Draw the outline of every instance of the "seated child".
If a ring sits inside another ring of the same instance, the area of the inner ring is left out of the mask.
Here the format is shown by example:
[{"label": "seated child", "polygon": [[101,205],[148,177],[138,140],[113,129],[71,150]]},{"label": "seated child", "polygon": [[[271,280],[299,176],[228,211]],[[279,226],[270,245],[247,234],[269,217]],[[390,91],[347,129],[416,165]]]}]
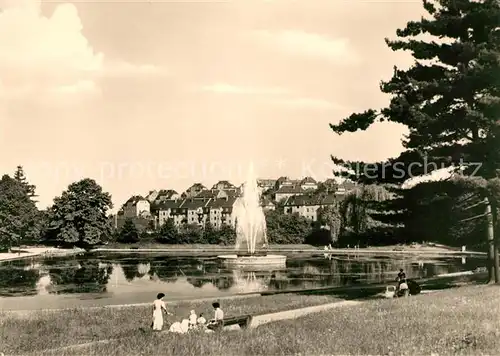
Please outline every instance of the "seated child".
[{"label": "seated child", "polygon": [[196,328],[197,324],[197,316],[194,309],[190,311],[189,322],[189,328],[192,329]]},{"label": "seated child", "polygon": [[207,322],[205,318],[204,319],[204,314],[202,313],[200,313],[200,315],[198,319],[197,320],[197,324],[201,325],[205,325]]}]

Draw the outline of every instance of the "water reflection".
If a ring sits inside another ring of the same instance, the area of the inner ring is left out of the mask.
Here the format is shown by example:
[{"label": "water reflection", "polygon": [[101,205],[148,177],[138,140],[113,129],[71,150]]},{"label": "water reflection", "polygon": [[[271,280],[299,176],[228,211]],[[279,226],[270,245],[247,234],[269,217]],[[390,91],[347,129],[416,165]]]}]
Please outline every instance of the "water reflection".
[{"label": "water reflection", "polygon": [[188,257],[153,255],[113,255],[95,254],[68,258],[49,258],[45,259],[16,261],[0,264],[0,297],[70,294],[105,294],[109,298],[137,293],[165,291],[170,297],[199,297],[278,290],[299,289],[387,282],[393,281],[399,268],[404,268],[409,278],[423,278],[442,274],[474,269],[485,265],[485,260],[473,258],[463,259],[428,259],[408,257],[340,256],[325,255],[300,257],[288,256],[286,270],[226,270],[214,257]]},{"label": "water reflection", "polygon": [[33,260],[14,260],[16,261],[5,262],[0,265],[0,296],[14,296],[19,294],[28,295],[38,295],[37,287],[37,283],[42,272],[40,266],[37,266]]},{"label": "water reflection", "polygon": [[103,264],[100,260],[92,258],[79,257],[64,261],[60,264],[52,265],[48,268],[48,273],[50,280],[49,293],[62,294],[89,293],[101,293],[105,292],[110,275],[112,271],[112,267],[107,264]]}]

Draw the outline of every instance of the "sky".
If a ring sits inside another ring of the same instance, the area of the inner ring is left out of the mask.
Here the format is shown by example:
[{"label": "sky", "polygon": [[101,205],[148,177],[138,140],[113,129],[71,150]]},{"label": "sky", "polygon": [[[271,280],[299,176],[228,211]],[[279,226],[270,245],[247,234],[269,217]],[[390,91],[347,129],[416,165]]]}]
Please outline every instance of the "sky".
[{"label": "sky", "polygon": [[409,53],[393,53],[383,41],[410,20],[418,20],[424,12],[420,1],[299,0],[169,1],[68,1],[0,0],[0,129],[0,172],[11,174],[17,165],[23,165],[29,181],[37,186],[40,208],[45,207],[71,183],[85,177],[93,178],[112,194],[115,206],[121,206],[130,196],[156,189],[176,189],[180,193],[196,181],[210,186],[222,178],[238,185],[244,180],[251,161],[260,178],[311,176],[319,180],[332,176],[330,154],[351,160],[375,161],[397,156],[402,150],[401,140],[406,128],[395,124],[378,124],[366,131],[338,136],[331,131],[328,123],[336,123],[351,113],[385,106],[390,98],[379,91],[379,81],[391,78],[394,64],[405,68],[413,62]]}]

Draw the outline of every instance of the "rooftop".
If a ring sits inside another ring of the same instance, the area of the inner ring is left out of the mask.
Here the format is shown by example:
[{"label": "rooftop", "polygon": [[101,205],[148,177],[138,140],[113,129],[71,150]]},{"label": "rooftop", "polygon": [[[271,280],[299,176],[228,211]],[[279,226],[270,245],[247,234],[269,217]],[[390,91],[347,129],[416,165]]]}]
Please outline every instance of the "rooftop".
[{"label": "rooftop", "polygon": [[208,204],[207,207],[212,208],[210,209],[226,208],[232,208],[237,199],[237,197],[229,197],[227,198],[212,199]]},{"label": "rooftop", "polygon": [[313,195],[305,194],[289,197],[285,203],[285,206],[311,206],[328,205],[332,205],[337,203],[341,198],[335,194],[331,194],[323,195],[317,196],[319,195]]},{"label": "rooftop", "polygon": [[211,199],[216,197],[216,193],[213,192],[209,190],[203,190],[194,197],[194,199],[200,200],[201,199]]},{"label": "rooftop", "polygon": [[200,200],[190,199],[185,199],[182,203],[180,207],[180,208],[184,209],[193,210],[200,208],[206,207],[209,203],[209,201]]},{"label": "rooftop", "polygon": [[174,209],[178,208],[182,205],[183,201],[184,200],[165,200],[163,201],[157,205],[157,209],[159,210],[163,210]]},{"label": "rooftop", "polygon": [[311,177],[307,176],[309,177],[304,177],[306,178],[302,179],[301,184],[312,183],[316,184],[317,183],[316,180],[315,180]]},{"label": "rooftop", "polygon": [[140,201],[148,201],[145,198],[139,195],[134,195],[136,196],[133,196],[126,201],[125,205],[135,205]]},{"label": "rooftop", "polygon": [[283,186],[278,189],[275,193],[276,194],[299,194],[304,192],[304,191],[300,186],[296,186],[292,185],[293,186]]}]

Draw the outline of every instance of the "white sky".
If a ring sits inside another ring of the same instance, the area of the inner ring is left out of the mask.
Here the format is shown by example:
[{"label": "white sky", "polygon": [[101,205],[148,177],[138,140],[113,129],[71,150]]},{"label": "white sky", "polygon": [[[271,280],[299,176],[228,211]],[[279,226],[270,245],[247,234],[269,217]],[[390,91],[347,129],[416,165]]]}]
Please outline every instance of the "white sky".
[{"label": "white sky", "polygon": [[231,2],[155,2],[77,1],[73,3],[46,1],[41,5],[33,0],[0,0],[0,119],[1,172],[12,173],[18,164],[24,165],[29,180],[37,186],[41,207],[46,206],[72,182],[85,177],[95,178],[112,195],[115,204],[120,205],[132,194],[143,194],[152,189],[171,188],[181,191],[196,181],[210,185],[223,178],[238,184],[245,178],[245,169],[250,161],[254,161],[259,176],[265,178],[312,176],[321,180],[331,175],[330,153],[346,159],[377,160],[397,156],[402,149],[400,141],[404,129],[396,125],[380,124],[366,132],[336,136],[327,126],[354,112],[384,106],[389,99],[378,90],[380,80],[390,78],[395,64],[406,65],[412,63],[409,54],[391,52],[384,43],[384,37],[394,37],[396,29],[412,19],[419,19],[423,12],[420,1],[381,2],[350,0],[271,1],[243,0]]}]

